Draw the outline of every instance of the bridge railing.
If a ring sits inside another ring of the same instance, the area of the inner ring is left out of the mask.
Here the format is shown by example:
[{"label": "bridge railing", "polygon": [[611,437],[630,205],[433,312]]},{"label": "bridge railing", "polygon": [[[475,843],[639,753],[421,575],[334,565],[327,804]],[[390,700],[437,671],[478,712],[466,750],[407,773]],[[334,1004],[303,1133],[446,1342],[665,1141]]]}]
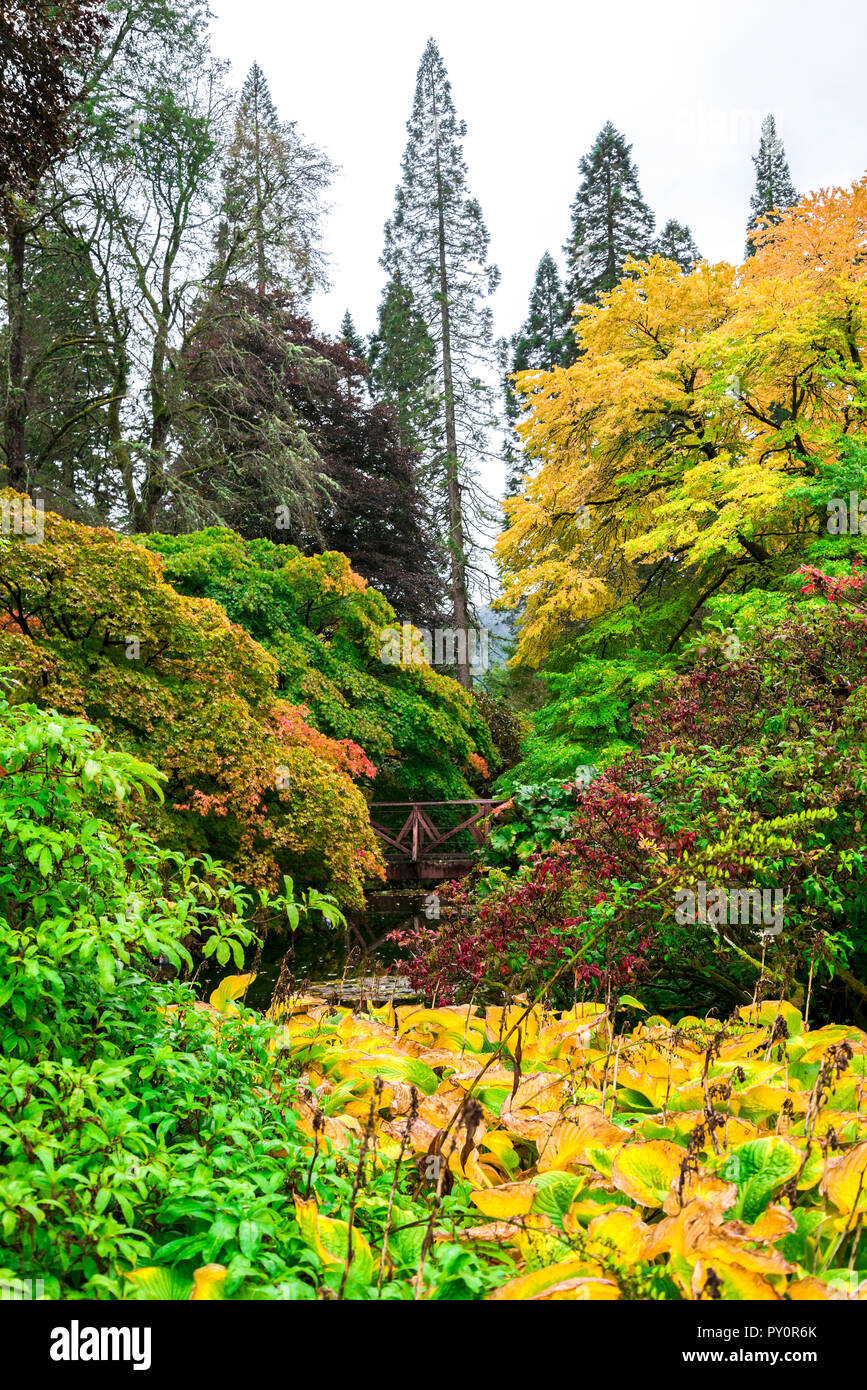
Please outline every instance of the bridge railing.
[{"label": "bridge railing", "polygon": [[459,862],[471,860],[475,850],[483,845],[490,831],[490,817],[505,801],[492,799],[433,802],[406,802],[372,803],[371,808],[371,826],[383,842],[387,861],[409,864]]}]

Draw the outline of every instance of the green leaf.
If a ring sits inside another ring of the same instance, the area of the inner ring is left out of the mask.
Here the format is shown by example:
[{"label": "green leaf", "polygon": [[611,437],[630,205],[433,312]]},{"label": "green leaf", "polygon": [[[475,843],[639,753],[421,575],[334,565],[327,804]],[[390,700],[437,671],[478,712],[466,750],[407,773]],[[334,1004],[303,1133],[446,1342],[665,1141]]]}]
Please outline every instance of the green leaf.
[{"label": "green leaf", "polygon": [[261,1242],[262,1232],[257,1223],[249,1220],[243,1220],[238,1229],[238,1240],[241,1251],[248,1258],[253,1258]]},{"label": "green leaf", "polygon": [[738,1201],[734,1214],[749,1225],[758,1218],[770,1202],[774,1193],[797,1174],[803,1157],[797,1147],[778,1136],[768,1136],[746,1142],[730,1153],[721,1168],[720,1175],[727,1181],[735,1183],[738,1189]]}]

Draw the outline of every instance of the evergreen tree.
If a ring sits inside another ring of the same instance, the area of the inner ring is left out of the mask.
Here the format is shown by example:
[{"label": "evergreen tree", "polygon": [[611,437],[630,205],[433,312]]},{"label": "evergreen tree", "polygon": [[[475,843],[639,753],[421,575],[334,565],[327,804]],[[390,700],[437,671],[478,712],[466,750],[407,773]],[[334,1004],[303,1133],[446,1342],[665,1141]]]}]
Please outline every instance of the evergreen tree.
[{"label": "evergreen tree", "polygon": [[[436,44],[430,39],[421,61],[393,220],[387,224],[383,267],[411,290],[417,310],[436,349],[438,365],[438,412],[426,441],[425,458],[443,501],[446,523],[444,528],[449,557],[452,616],[455,626],[466,631],[469,625],[469,575],[472,548],[471,522],[479,513],[479,498],[473,475],[472,460],[487,447],[487,431],[493,422],[492,390],[483,378],[494,365],[491,310],[484,302],[498,284],[498,271],[488,263],[489,238],[478,202],[469,194],[463,144],[466,128],[456,115],[449,80]],[[471,686],[470,667],[463,661],[456,671],[461,685]]]},{"label": "evergreen tree", "polygon": [[628,257],[645,258],[651,253],[655,218],[641,196],[636,167],[631,158],[631,146],[609,121],[598,136],[590,153],[582,158],[579,165],[581,183],[571,209],[572,225],[571,237],[565,248],[568,269],[567,292],[571,306],[596,300],[601,293],[611,290],[621,280],[623,263]]},{"label": "evergreen tree", "polygon": [[654,246],[654,253],[674,262],[686,273],[690,272],[701,256],[689,227],[671,219],[665,225]]},{"label": "evergreen tree", "polygon": [[358,334],[349,309],[344,314],[340,329],[341,340],[352,355],[359,360],[367,362],[368,350],[363,338]]},{"label": "evergreen tree", "polygon": [[436,347],[418,310],[412,292],[397,272],[387,283],[379,310],[377,330],[369,343],[373,393],[376,399],[392,407],[396,416],[403,445],[414,450],[421,456],[425,449],[440,443],[438,428],[440,412],[437,394],[437,358]]},{"label": "evergreen tree", "polygon": [[223,174],[223,213],[217,246],[220,279],[252,283],[260,294],[269,289],[287,288],[303,300],[317,283],[324,283],[323,259],[318,245],[322,194],[334,172],[332,164],[320,150],[303,142],[294,123],[280,122],[262,70],[255,63],[245,80],[238,103],[233,134]]},{"label": "evergreen tree", "polygon": [[753,158],[756,174],[756,186],[750,202],[751,213],[748,224],[746,253],[748,257],[754,254],[755,248],[750,235],[758,225],[759,221],[775,211],[783,212],[799,200],[799,195],[793,184],[782,140],[777,134],[774,116],[769,114],[763,121],[758,152]]},{"label": "evergreen tree", "polygon": [[557,265],[550,253],[546,251],[539,263],[529,302],[527,318],[519,331],[508,342],[500,341],[501,361],[505,374],[505,415],[510,429],[502,454],[507,466],[506,495],[511,495],[519,490],[521,476],[526,470],[526,460],[512,431],[521,414],[520,400],[510,375],[523,370],[549,370],[554,367],[567,364],[571,359],[572,335],[570,330],[571,312]]},{"label": "evergreen tree", "polygon": [[512,371],[531,370],[547,370],[567,362],[571,337],[569,326],[571,321],[570,307],[564,291],[557,265],[550,253],[546,251],[539,263],[529,303],[527,319],[516,336]]}]

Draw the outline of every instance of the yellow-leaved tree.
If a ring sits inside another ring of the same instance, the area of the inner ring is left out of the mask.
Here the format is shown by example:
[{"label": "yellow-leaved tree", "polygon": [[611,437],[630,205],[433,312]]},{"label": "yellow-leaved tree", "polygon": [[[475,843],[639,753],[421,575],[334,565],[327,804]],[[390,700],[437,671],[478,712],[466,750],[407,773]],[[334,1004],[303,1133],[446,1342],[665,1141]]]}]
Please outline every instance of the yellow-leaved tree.
[{"label": "yellow-leaved tree", "polygon": [[864,432],[867,271],[867,175],[851,187],[812,194],[757,234],[757,254],[742,267],[702,262],[689,274],[663,258],[626,263],[624,280],[598,304],[575,312],[579,357],[573,366],[519,374],[515,381],[527,408],[520,430],[531,465],[522,494],[506,502],[507,526],[496,547],[505,583],[504,606],[520,609],[517,662],[536,667],[603,614],[621,613],[620,632],[639,623],[642,605],[656,651],[671,652],[711,594],[756,583],[791,566],[827,519],[816,489],[850,437]]}]

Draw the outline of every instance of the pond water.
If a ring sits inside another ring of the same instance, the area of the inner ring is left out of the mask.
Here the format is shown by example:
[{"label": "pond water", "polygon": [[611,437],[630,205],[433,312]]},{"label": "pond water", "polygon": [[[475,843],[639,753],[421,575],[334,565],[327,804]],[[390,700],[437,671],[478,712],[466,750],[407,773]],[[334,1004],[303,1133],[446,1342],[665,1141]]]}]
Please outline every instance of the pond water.
[{"label": "pond water", "polygon": [[[264,1011],[271,1001],[284,961],[292,975],[292,992],[321,996],[323,1000],[355,1006],[369,999],[375,1006],[387,1001],[412,1002],[420,997],[411,988],[408,980],[394,969],[400,949],[385,939],[391,931],[410,926],[415,918],[423,920],[423,892],[407,891],[369,895],[367,912],[351,917],[348,932],[323,926],[271,935],[266,939],[257,975],[245,997],[247,1006]],[[215,967],[199,974],[199,980],[211,989],[231,969]],[[254,955],[250,951],[246,966],[249,970]]]}]

